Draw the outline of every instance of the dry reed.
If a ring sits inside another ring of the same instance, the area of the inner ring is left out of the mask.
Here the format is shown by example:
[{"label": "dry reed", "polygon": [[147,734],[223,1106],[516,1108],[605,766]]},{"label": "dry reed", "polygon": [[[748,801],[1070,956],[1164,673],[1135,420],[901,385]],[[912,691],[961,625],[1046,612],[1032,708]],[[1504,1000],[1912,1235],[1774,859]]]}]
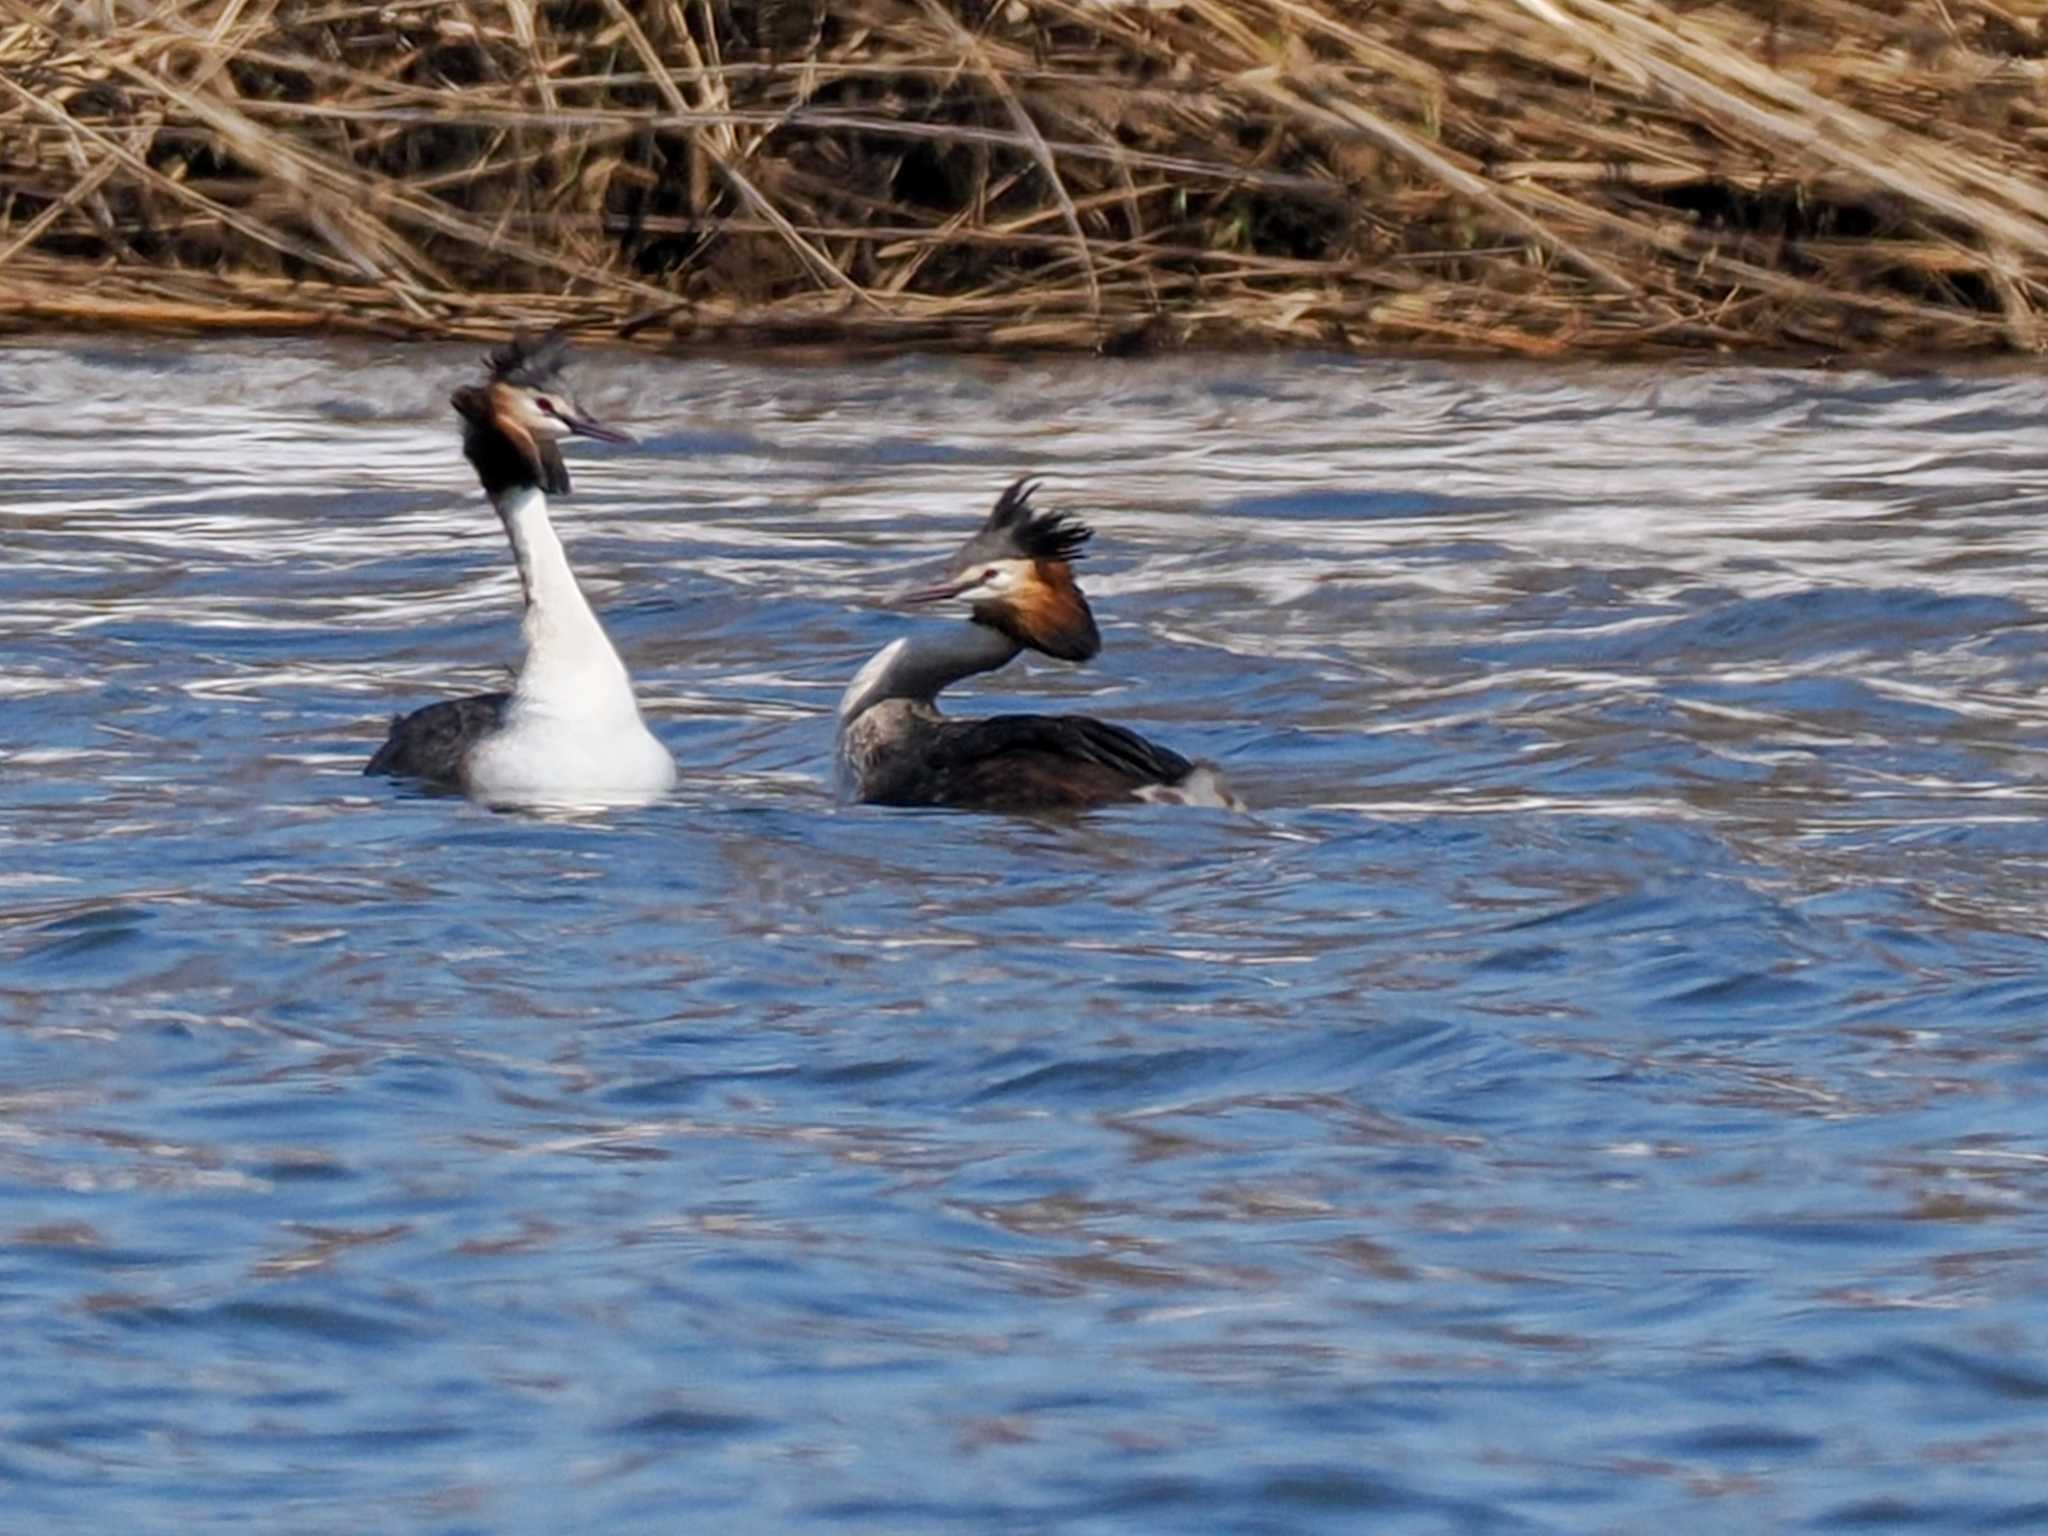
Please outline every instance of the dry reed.
[{"label": "dry reed", "polygon": [[369,2],[345,0],[0,0],[0,322],[483,335],[517,324],[564,323],[670,341],[1092,348],[1258,342],[1548,355],[1732,347],[1854,353],[2040,348],[2048,268],[2044,27],[2038,0],[1715,0],[1683,9],[1645,0],[660,0]]}]

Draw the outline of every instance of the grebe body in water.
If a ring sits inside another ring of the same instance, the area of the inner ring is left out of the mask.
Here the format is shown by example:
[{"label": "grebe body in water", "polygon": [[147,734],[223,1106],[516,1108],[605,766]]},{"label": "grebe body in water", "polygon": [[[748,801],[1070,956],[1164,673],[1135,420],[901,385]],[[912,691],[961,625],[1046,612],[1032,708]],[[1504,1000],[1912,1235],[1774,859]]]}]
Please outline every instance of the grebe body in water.
[{"label": "grebe body in water", "polygon": [[1074,809],[1132,800],[1243,809],[1213,768],[1195,763],[1126,729],[1084,716],[1021,714],[970,720],[947,718],[935,706],[938,692],[964,677],[1001,668],[1026,649],[1081,663],[1100,651],[1100,633],[1070,568],[1093,531],[1065,514],[1040,514],[1030,504],[1034,484],[1020,479],[1002,494],[981,530],[957,553],[941,582],[899,596],[907,605],[956,600],[970,605],[966,623],[893,641],[860,669],[839,707],[838,753],[841,776],[852,796],[866,803],[1029,812]]},{"label": "grebe body in water", "polygon": [[629,675],[578,584],[548,515],[548,495],[568,495],[571,483],[557,444],[573,434],[616,443],[632,439],[583,415],[561,383],[564,339],[551,335],[537,339],[518,338],[489,357],[487,382],[458,390],[451,399],[464,424],[464,451],[507,532],[523,586],[525,654],[512,690],[436,703],[397,718],[364,773],[417,777],[490,803],[648,799],[673,787],[675,761],[641,719]]}]

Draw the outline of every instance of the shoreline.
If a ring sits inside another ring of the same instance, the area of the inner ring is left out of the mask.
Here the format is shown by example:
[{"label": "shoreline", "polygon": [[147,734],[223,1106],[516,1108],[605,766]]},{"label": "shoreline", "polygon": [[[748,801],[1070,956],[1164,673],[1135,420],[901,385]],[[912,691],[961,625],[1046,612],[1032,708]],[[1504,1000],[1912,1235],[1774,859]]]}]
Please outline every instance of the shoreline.
[{"label": "shoreline", "polygon": [[[1766,345],[1712,349],[1680,345],[1551,352],[1405,344],[1341,346],[1316,341],[1215,336],[1175,346],[1102,348],[1058,344],[990,343],[979,336],[919,336],[887,341],[799,334],[794,328],[735,324],[693,337],[622,335],[614,324],[568,322],[563,327],[579,349],[613,347],[679,361],[743,362],[798,369],[922,357],[991,363],[1319,358],[1350,365],[1429,363],[1474,367],[1656,369],[1696,372],[1747,368],[1829,372],[1856,370],[1896,377],[1925,372],[1990,377],[2038,373],[2039,357],[2005,348],[1927,350],[1894,347],[1858,352]],[[373,323],[351,325],[283,309],[253,315],[194,307],[189,318],[166,318],[142,308],[76,306],[74,312],[44,318],[33,305],[14,311],[0,294],[0,352],[13,345],[60,347],[97,338],[165,341],[292,339],[352,344],[492,347],[531,323],[515,312],[496,325],[482,322],[412,329]]]}]

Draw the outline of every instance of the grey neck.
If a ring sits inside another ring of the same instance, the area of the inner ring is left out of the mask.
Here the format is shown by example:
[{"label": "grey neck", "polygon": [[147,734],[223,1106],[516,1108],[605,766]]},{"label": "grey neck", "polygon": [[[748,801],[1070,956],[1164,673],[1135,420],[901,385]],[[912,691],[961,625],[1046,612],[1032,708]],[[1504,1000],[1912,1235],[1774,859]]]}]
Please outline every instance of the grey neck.
[{"label": "grey neck", "polygon": [[939,630],[921,631],[893,641],[864,665],[842,697],[838,718],[845,723],[883,700],[900,699],[929,705],[943,689],[968,676],[997,669],[1009,663],[1023,649],[1016,641],[984,624],[970,622]]}]

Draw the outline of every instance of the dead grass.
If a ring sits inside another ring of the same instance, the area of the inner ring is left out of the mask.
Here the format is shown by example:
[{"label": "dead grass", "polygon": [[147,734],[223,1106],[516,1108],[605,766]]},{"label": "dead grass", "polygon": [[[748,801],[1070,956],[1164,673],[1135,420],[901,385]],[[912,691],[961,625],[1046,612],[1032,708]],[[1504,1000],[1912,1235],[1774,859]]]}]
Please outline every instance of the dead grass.
[{"label": "dead grass", "polygon": [[1546,355],[1733,348],[1819,353],[2040,349],[2048,267],[2048,37],[2039,3],[1720,0],[1682,10],[1645,0],[735,0],[360,4],[352,0],[0,0],[0,323],[341,330],[414,335],[494,335],[515,324],[563,323],[676,342],[1082,348],[1264,343]]}]

